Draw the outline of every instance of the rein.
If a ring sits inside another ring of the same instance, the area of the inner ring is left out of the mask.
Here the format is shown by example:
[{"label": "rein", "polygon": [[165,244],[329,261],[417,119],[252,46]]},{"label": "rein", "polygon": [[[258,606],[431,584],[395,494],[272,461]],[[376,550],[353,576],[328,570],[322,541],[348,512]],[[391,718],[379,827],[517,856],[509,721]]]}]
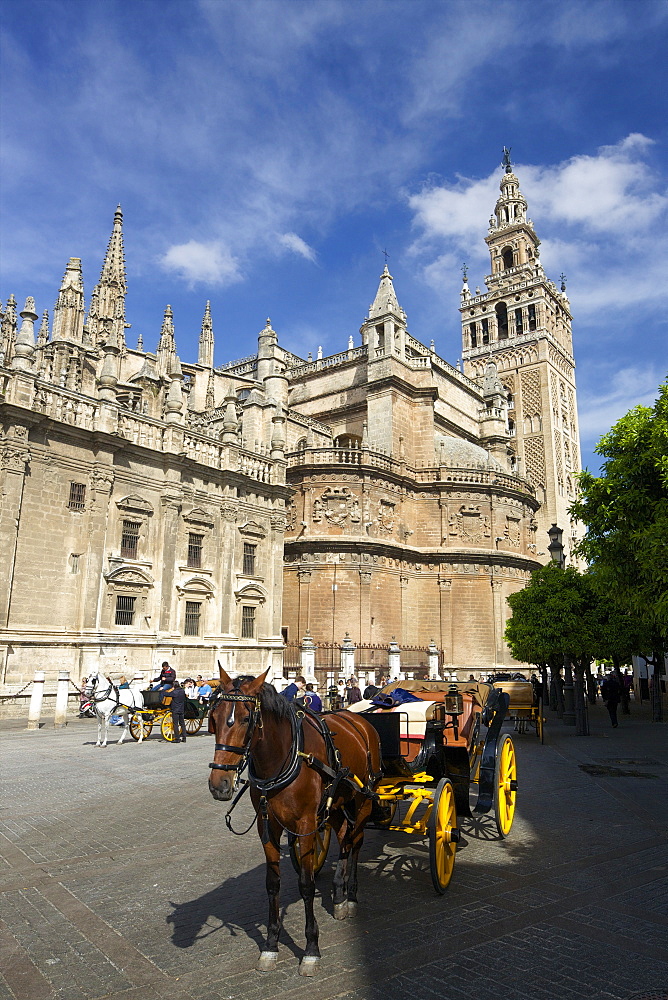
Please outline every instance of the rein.
[{"label": "rein", "polygon": [[[249,832],[256,820],[258,811],[248,827],[242,831],[233,830],[231,814],[246,791],[250,788],[260,792],[259,813],[263,820],[262,842],[266,843],[270,839],[268,797],[284,789],[296,779],[304,762],[318,773],[324,782],[328,782],[318,811],[322,817],[317,827],[308,833],[298,834],[288,829],[274,817],[275,821],[290,835],[297,838],[308,837],[318,832],[326,823],[330,808],[341,784],[347,784],[352,790],[370,796],[375,794],[369,785],[364,785],[346,768],[341,766],[340,756],[328,728],[317,715],[306,708],[295,710],[293,705],[288,716],[291,728],[291,742],[288,754],[277,774],[269,778],[260,778],[254,770],[251,754],[251,744],[256,728],[262,729],[262,719],[260,695],[252,696],[237,692],[217,694],[212,709],[221,702],[234,704],[240,702],[252,705],[246,736],[241,746],[219,743],[215,743],[215,750],[237,754],[241,759],[235,764],[210,763],[208,768],[236,772],[237,777],[248,765],[248,778],[243,784],[225,815],[226,827],[235,835],[242,836]],[[304,752],[303,721],[305,717],[323,739],[329,765],[312,755]],[[227,721],[230,726],[234,720],[234,706]]]}]

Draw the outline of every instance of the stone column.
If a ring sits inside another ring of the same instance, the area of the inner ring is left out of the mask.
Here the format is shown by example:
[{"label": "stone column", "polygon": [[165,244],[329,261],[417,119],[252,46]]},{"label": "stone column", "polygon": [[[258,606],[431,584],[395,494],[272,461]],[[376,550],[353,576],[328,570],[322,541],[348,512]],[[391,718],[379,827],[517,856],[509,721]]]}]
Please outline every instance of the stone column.
[{"label": "stone column", "polygon": [[44,690],[45,676],[44,671],[36,671],[33,680],[33,687],[29,709],[27,730],[39,730]]},{"label": "stone column", "polygon": [[389,678],[391,682],[399,679],[401,670],[401,651],[394,635],[388,648],[388,656]]},{"label": "stone column", "polygon": [[[109,500],[115,478],[110,468],[98,467],[92,470],[89,481],[89,500],[87,504],[87,547],[83,577],[81,587],[83,616],[82,617],[82,628],[93,629],[101,627],[102,623],[99,619],[100,593],[106,547],[105,543],[112,516],[109,509]],[[109,627],[110,622],[106,621],[104,626]],[[110,464],[112,457],[110,453],[108,459]]]},{"label": "stone column", "polygon": [[301,672],[308,682],[312,683],[316,682],[315,671],[315,654],[316,646],[307,627],[307,629],[301,643],[300,660]]},{"label": "stone column", "polygon": [[452,580],[448,578],[438,578],[440,622],[440,639],[444,657],[444,666],[454,664],[455,656],[453,646],[453,627],[451,602]]},{"label": "stone column", "polygon": [[174,580],[177,552],[179,528],[179,518],[181,507],[179,500],[173,496],[165,496],[161,498],[162,508],[162,560],[161,601],[159,621],[159,626],[161,633],[171,631],[173,627],[171,611],[174,592]]},{"label": "stone column", "polygon": [[355,670],[355,656],[356,646],[352,641],[348,632],[346,632],[344,641],[340,646],[340,665],[341,673],[347,678],[354,674]]},{"label": "stone column", "polygon": [[14,427],[13,436],[5,441],[0,454],[0,520],[3,524],[3,530],[0,536],[0,625],[8,627],[10,623],[10,609],[22,505],[26,473],[31,456],[27,446],[27,428]]},{"label": "stone column", "polygon": [[502,667],[505,659],[504,653],[505,647],[503,634],[504,630],[503,624],[504,620],[503,607],[502,581],[492,577],[491,581],[492,593],[492,609],[494,633],[494,654],[496,667]]},{"label": "stone column", "polygon": [[55,708],[54,728],[61,728],[67,725],[67,711],[69,687],[69,671],[60,671],[58,677]]},{"label": "stone column", "polygon": [[303,628],[307,630],[310,624],[310,592],[311,570],[306,568],[300,567],[297,572],[299,583],[298,608],[298,629],[300,633]]},{"label": "stone column", "polygon": [[371,586],[372,574],[371,570],[365,569],[359,569],[360,586],[359,625],[359,634],[361,643],[371,644]]},{"label": "stone column", "polygon": [[439,669],[439,651],[433,640],[431,640],[428,649],[429,671],[429,680],[440,680]]}]

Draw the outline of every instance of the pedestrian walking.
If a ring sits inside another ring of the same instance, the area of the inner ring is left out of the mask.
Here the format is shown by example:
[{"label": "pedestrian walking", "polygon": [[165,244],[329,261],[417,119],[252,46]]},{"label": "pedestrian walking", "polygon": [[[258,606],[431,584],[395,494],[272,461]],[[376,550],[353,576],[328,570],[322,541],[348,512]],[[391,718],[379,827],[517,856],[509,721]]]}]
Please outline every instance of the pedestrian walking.
[{"label": "pedestrian walking", "polygon": [[351,676],[346,685],[346,702],[349,706],[362,700],[362,694],[358,684],[357,678],[355,676]]},{"label": "pedestrian walking", "polygon": [[611,673],[606,677],[601,686],[601,694],[610,716],[612,727],[614,728],[618,727],[617,710],[621,697],[621,687],[615,675]]},{"label": "pedestrian walking", "polygon": [[171,709],[174,738],[173,743],[186,742],[185,715],[185,703],[186,697],[185,692],[177,680],[168,692],[171,696]]}]

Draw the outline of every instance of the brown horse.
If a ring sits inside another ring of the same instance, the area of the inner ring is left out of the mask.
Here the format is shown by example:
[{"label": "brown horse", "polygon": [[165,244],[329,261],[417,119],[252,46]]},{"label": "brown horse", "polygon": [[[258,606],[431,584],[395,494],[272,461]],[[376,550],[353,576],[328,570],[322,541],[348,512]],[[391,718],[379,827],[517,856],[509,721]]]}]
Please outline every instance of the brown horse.
[{"label": "brown horse", "polygon": [[302,975],[313,976],[319,967],[318,927],[314,913],[315,880],[314,865],[316,832],[327,820],[337,835],[340,851],[334,879],[334,916],[340,920],[357,910],[357,863],[365,826],[374,802],[373,787],[380,774],[380,747],[377,733],[364,719],[345,711],[317,719],[286,699],[265,681],[268,671],[258,677],[242,676],[233,680],[220,668],[221,685],[213,700],[208,729],[216,736],[216,748],[208,786],[215,799],[226,801],[233,797],[242,769],[247,762],[252,801],[257,814],[257,827],[265,852],[269,916],[266,942],[256,968],[261,971],[271,971],[277,964],[280,927],[280,841],[283,831],[296,835],[300,862],[299,886],[306,910],[306,948],[299,970]]}]

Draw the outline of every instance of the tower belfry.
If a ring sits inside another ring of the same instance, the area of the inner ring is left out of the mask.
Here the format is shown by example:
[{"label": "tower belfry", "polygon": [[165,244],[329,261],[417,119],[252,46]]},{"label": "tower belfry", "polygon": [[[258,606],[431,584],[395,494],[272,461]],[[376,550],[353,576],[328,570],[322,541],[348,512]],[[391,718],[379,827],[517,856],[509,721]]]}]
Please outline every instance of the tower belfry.
[{"label": "tower belfry", "polygon": [[570,307],[563,278],[561,290],[546,275],[540,260],[540,242],[527,215],[527,203],[510,160],[509,150],[504,149],[504,171],[500,183],[500,191],[485,239],[490,253],[490,273],[485,277],[486,292],[472,295],[465,276],[461,294],[462,336],[464,371],[471,378],[481,380],[488,362],[493,361],[508,395],[511,444],[519,474],[530,480],[542,505],[538,514],[538,550],[552,522],[562,527],[569,552],[577,530],[567,511],[575,496],[575,476],[581,467]]}]

